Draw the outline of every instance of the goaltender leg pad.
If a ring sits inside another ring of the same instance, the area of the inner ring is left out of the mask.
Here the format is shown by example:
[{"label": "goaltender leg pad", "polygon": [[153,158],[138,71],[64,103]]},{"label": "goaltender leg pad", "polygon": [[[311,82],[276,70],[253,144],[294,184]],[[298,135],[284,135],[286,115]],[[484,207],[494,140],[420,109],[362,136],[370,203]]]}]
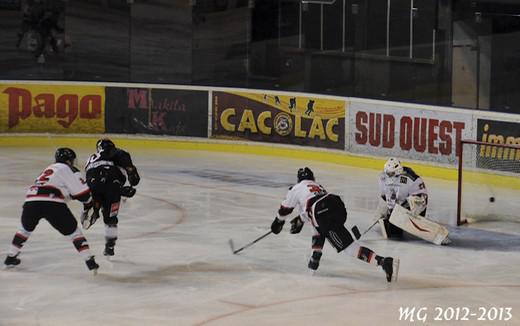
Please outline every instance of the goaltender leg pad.
[{"label": "goaltender leg pad", "polygon": [[427,219],[421,216],[414,215],[408,210],[397,204],[396,204],[390,217],[389,222],[411,234],[429,242],[431,242],[437,245],[441,245],[448,236],[448,230],[443,226]]},{"label": "goaltender leg pad", "polygon": [[387,204],[385,200],[384,200],[380,197],[378,201],[378,205],[376,209],[375,217],[379,219],[380,218],[386,218],[389,214],[389,209]]}]

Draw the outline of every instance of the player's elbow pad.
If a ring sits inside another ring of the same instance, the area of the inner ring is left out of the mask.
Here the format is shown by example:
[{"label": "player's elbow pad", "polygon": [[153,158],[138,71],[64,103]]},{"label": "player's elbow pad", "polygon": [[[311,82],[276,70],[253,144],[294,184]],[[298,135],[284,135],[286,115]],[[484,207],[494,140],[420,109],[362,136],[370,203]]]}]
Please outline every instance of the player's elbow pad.
[{"label": "player's elbow pad", "polygon": [[140,177],[136,169],[134,168],[128,175],[128,180],[131,186],[136,186],[140,181]]},{"label": "player's elbow pad", "polygon": [[280,206],[279,210],[278,211],[279,216],[285,216],[291,214],[294,209],[295,208],[283,207],[285,206]]}]

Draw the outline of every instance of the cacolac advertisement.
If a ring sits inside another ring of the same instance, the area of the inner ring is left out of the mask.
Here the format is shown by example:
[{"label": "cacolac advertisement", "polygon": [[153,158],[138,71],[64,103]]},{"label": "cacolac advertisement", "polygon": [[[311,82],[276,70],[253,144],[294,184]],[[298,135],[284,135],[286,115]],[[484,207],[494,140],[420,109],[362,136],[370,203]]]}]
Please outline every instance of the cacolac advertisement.
[{"label": "cacolac advertisement", "polygon": [[104,112],[105,102],[104,87],[100,86],[56,85],[36,85],[0,84],[0,132],[41,132],[64,133],[104,133]]},{"label": "cacolac advertisement", "polygon": [[346,101],[307,96],[275,95],[266,93],[230,92],[213,92],[212,106],[213,110],[212,136],[215,138],[257,141],[329,148],[344,149],[345,143],[345,117]]}]

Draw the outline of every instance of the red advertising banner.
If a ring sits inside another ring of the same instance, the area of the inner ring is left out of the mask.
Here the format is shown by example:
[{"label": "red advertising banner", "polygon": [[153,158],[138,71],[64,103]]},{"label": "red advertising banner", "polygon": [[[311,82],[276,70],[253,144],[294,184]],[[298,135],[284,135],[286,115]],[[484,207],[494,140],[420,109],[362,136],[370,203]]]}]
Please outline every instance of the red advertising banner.
[{"label": "red advertising banner", "polygon": [[104,87],[98,86],[54,85],[0,85],[0,132],[42,132],[65,133],[104,133],[104,108],[105,102]]},{"label": "red advertising banner", "polygon": [[381,104],[361,103],[353,102],[350,106],[349,136],[350,142],[349,147],[351,152],[374,155],[404,157],[412,159],[452,164],[456,163],[459,143],[459,139],[471,137],[472,116],[468,114],[430,109],[419,109],[408,107],[401,107]]},{"label": "red advertising banner", "polygon": [[212,135],[216,138],[235,139],[310,146],[331,148],[344,149],[345,123],[345,101],[314,97],[294,96],[238,92],[213,92],[213,112]]}]

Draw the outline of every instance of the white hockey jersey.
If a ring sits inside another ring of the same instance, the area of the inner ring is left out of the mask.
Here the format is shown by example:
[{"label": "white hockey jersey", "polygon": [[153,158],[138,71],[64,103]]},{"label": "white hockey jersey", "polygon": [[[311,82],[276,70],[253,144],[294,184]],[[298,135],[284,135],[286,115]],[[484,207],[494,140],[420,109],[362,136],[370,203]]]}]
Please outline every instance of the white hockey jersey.
[{"label": "white hockey jersey", "polygon": [[26,194],[25,202],[34,201],[48,201],[64,203],[69,200],[89,196],[90,190],[79,171],[75,172],[66,164],[61,163],[55,163],[48,166],[35,181],[34,185],[29,188]]},{"label": "white hockey jersey", "polygon": [[428,194],[426,187],[421,177],[419,177],[410,167],[403,167],[403,172],[402,174],[389,177],[386,173],[382,172],[380,175],[379,181],[380,195],[385,199],[389,209],[393,209],[396,203],[402,206],[410,195]]},{"label": "white hockey jersey", "polygon": [[328,192],[319,184],[311,180],[302,180],[302,181],[290,188],[278,211],[277,217],[281,220],[285,220],[294,209],[297,209],[300,217],[306,222],[312,221],[310,216],[307,213],[314,202],[313,198],[325,196]]}]

